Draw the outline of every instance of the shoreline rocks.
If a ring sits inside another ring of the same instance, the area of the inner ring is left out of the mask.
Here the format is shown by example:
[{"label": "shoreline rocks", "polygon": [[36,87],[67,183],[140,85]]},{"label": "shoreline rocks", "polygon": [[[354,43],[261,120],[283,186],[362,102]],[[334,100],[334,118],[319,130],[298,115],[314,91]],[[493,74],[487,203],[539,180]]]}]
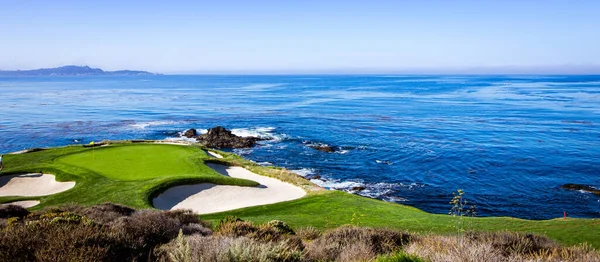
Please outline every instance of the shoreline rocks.
[{"label": "shoreline rocks", "polygon": [[193,129],[189,129],[184,132],[182,136],[189,138],[197,137],[198,136],[197,131],[198,130],[191,128]]},{"label": "shoreline rocks", "polygon": [[258,137],[242,137],[235,135],[230,131],[221,126],[217,126],[209,129],[206,134],[198,135],[197,130],[193,129],[188,129],[181,135],[188,138],[194,138],[201,144],[207,147],[216,149],[227,148],[249,148],[255,146],[258,141],[265,140]]}]

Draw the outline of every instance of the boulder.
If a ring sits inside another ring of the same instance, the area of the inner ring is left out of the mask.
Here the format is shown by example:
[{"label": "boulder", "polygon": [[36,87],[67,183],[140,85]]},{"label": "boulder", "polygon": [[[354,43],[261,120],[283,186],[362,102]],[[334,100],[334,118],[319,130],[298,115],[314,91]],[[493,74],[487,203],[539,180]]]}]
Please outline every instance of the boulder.
[{"label": "boulder", "polygon": [[366,187],[362,186],[355,186],[350,189],[353,191],[362,191],[366,189]]},{"label": "boulder", "polygon": [[575,190],[580,190],[598,195],[600,196],[600,190],[590,186],[578,184],[565,184],[560,187],[564,189]]},{"label": "boulder", "polygon": [[314,149],[317,150],[324,152],[330,153],[335,152],[335,149],[333,147],[326,145],[312,145],[308,146]]},{"label": "boulder", "polygon": [[192,138],[197,136],[198,134],[197,135],[197,130],[192,128],[193,129],[189,129],[184,132],[182,136],[189,138]]},{"label": "boulder", "polygon": [[218,149],[225,148],[247,148],[252,147],[257,144],[255,143],[263,139],[256,137],[240,137],[233,134],[228,130],[220,126],[208,129],[208,132],[197,137],[197,141],[207,147],[212,148]]}]

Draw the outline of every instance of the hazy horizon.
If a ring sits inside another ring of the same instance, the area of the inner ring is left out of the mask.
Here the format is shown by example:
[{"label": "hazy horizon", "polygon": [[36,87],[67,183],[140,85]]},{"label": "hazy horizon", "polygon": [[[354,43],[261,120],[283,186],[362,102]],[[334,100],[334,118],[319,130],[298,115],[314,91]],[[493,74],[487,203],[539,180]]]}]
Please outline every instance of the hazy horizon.
[{"label": "hazy horizon", "polygon": [[0,28],[4,34],[0,46],[0,70],[48,68],[66,65],[85,65],[110,71],[123,69],[142,70],[166,74],[463,74],[600,74],[600,35],[595,33],[600,23],[600,2],[588,0],[574,2],[553,0],[540,3],[512,0],[499,2],[434,0],[418,2],[376,1],[314,1],[294,2],[260,1],[255,2],[235,1],[210,2],[180,1],[173,3],[158,1],[129,1],[125,3],[113,0],[96,3],[60,0],[51,2],[6,0],[0,6]]}]

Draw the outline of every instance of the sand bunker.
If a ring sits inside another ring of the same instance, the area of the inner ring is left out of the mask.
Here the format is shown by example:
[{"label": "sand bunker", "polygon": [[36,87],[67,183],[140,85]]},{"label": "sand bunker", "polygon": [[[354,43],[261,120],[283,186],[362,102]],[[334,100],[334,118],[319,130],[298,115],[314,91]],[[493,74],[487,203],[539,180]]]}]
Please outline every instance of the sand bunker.
[{"label": "sand bunker", "polygon": [[214,152],[210,151],[205,151],[211,156],[217,158],[223,158],[223,156]]},{"label": "sand bunker", "polygon": [[226,176],[251,180],[258,182],[260,185],[256,187],[247,187],[220,185],[206,183],[193,185],[186,185],[173,187],[167,190],[154,199],[153,203],[156,208],[164,210],[183,209],[190,209],[199,214],[204,214],[231,210],[239,208],[269,204],[297,199],[304,196],[306,192],[300,188],[291,184],[272,178],[259,175],[241,167],[231,167],[223,165],[209,163],[207,165],[216,171]]},{"label": "sand bunker", "polygon": [[0,176],[0,196],[42,196],[54,194],[68,190],[75,186],[75,182],[57,182],[54,175],[35,173],[25,174],[5,176]]},{"label": "sand bunker", "polygon": [[40,202],[41,201],[33,200],[27,200],[25,201],[17,201],[8,203],[0,204],[0,207],[4,206],[13,205],[22,206],[20,207],[27,208],[32,207],[39,204]]}]

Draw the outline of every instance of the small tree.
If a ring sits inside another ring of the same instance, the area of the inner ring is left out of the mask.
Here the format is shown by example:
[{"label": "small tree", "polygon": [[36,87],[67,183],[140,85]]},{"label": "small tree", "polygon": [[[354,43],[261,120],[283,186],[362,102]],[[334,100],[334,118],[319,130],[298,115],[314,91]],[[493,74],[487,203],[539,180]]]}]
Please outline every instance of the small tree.
[{"label": "small tree", "polygon": [[463,224],[463,217],[467,216],[468,217],[476,217],[475,205],[468,206],[468,201],[466,200],[464,191],[462,189],[458,189],[457,192],[453,192],[453,197],[449,204],[452,205],[448,215],[455,217],[455,225],[457,232],[457,236],[460,237],[465,230]]}]

